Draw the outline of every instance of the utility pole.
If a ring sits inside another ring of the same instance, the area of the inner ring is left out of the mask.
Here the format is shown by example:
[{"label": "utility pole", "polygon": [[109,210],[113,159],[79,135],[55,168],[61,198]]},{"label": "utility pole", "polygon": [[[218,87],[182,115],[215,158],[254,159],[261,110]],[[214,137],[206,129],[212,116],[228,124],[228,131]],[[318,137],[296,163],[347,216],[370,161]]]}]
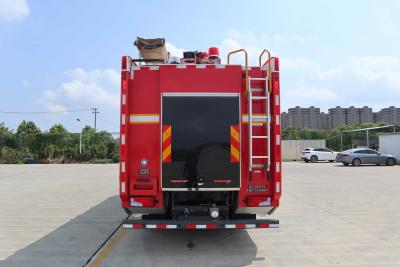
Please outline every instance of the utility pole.
[{"label": "utility pole", "polygon": [[82,139],[83,129],[81,124],[81,120],[79,118],[75,119],[79,122],[80,130],[80,135],[79,150],[79,162],[83,161],[82,160]]},{"label": "utility pole", "polygon": [[96,132],[97,127],[96,129],[97,122],[97,114],[98,114],[100,113],[97,108],[92,108],[92,114],[94,114],[94,129],[96,134]]}]

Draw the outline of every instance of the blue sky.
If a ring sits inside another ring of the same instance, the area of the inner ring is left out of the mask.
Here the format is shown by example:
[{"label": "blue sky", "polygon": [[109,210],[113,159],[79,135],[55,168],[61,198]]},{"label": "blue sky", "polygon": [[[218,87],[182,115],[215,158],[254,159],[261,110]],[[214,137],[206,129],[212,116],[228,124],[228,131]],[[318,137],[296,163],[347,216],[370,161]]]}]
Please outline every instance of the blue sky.
[{"label": "blue sky", "polygon": [[372,106],[375,110],[391,105],[400,106],[400,14],[400,1],[210,1],[74,1],[0,0],[0,111],[59,111],[75,109],[88,109],[77,113],[37,114],[0,114],[0,120],[14,130],[22,119],[33,120],[45,131],[54,123],[63,123],[70,131],[79,131],[78,118],[85,124],[93,124],[93,116],[89,110],[92,106],[100,109],[98,128],[118,132],[120,59],[122,55],[136,56],[137,52],[132,43],[137,36],[148,37],[166,37],[170,51],[177,53],[183,49],[204,50],[213,45],[219,46],[223,55],[230,50],[238,48],[248,49],[252,63],[256,64],[258,53],[264,48],[270,48],[276,56],[281,57],[281,78],[283,110],[293,106],[318,106],[324,111],[337,105]]}]

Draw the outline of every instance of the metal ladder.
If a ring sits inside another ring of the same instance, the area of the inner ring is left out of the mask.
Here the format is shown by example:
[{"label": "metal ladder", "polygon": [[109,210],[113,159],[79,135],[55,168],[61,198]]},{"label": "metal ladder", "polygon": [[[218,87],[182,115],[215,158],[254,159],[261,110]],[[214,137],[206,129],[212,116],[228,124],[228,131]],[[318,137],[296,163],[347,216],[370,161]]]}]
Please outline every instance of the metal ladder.
[{"label": "metal ladder", "polygon": [[[269,171],[270,161],[270,103],[268,85],[269,76],[262,78],[255,78],[249,77],[248,82],[248,116],[249,138],[249,173],[256,167],[266,167]],[[253,155],[253,139],[266,139],[266,155]],[[253,89],[251,86],[251,81],[265,81],[265,89],[261,92],[265,95],[259,96],[253,96]],[[263,116],[253,114],[253,103],[258,101],[265,101],[266,111],[266,115],[261,115]],[[257,136],[253,135],[253,131],[254,123],[260,122],[264,122],[265,119],[266,135]],[[266,166],[252,163],[254,159],[266,159],[267,161]]]}]

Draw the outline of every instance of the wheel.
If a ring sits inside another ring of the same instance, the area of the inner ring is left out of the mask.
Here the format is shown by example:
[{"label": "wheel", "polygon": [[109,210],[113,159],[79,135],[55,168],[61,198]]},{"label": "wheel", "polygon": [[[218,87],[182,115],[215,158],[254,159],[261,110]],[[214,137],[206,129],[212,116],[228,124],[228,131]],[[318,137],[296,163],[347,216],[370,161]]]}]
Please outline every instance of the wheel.
[{"label": "wheel", "polygon": [[316,163],[318,161],[318,157],[316,155],[312,155],[314,156],[311,156],[310,160],[312,163]]},{"label": "wheel", "polygon": [[361,160],[357,158],[353,160],[352,163],[353,166],[357,167],[361,165]]},{"label": "wheel", "polygon": [[329,162],[334,162],[334,160],[329,160]]},{"label": "wheel", "polygon": [[396,162],[395,161],[393,158],[389,158],[386,160],[386,164],[387,166],[391,166],[395,165]]},{"label": "wheel", "polygon": [[350,163],[342,162],[343,165],[348,166],[349,164]]},{"label": "wheel", "polygon": [[306,159],[303,160],[307,163],[311,160]]}]

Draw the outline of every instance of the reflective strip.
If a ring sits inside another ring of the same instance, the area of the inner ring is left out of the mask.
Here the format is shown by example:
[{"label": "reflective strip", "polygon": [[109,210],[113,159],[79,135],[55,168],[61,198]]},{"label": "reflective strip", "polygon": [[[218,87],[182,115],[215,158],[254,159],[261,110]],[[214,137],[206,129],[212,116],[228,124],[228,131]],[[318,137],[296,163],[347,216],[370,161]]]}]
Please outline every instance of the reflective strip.
[{"label": "reflective strip", "polygon": [[187,65],[185,64],[178,64],[177,63],[176,68],[181,69],[186,69]]},{"label": "reflective strip", "polygon": [[159,70],[159,66],[149,66],[149,70]]},{"label": "reflective strip", "polygon": [[164,133],[163,131],[162,141],[165,142],[169,137],[170,139],[171,133],[171,126],[167,126],[165,129]]},{"label": "reflective strip", "polygon": [[250,228],[256,228],[256,224],[246,224],[246,228],[252,229]]},{"label": "reflective strip", "polygon": [[231,139],[231,145],[230,149],[231,153],[231,162],[239,162],[240,158],[240,141],[239,126],[235,125],[233,125],[230,127]]},{"label": "reflective strip", "polygon": [[177,229],[177,225],[166,225],[166,229]]},{"label": "reflective strip", "polygon": [[206,67],[206,65],[204,64],[196,64],[196,68],[199,69],[205,69]]},{"label": "reflective strip", "polygon": [[183,93],[185,92],[179,93],[174,93],[170,92],[172,93],[163,93],[162,95],[165,97],[184,97],[191,96],[196,97],[194,96],[203,97],[238,97],[239,95],[239,93],[211,93],[213,92],[205,93]]},{"label": "reflective strip", "polygon": [[276,115],[276,120],[275,121],[276,125],[280,125],[280,115]]},{"label": "reflective strip", "polygon": [[125,134],[121,134],[121,145],[125,145]]},{"label": "reflective strip", "polygon": [[276,182],[276,192],[279,193],[280,193],[280,182]]},{"label": "reflective strip", "polygon": [[276,162],[276,172],[280,172],[280,162]]},{"label": "reflective strip", "polygon": [[234,224],[225,224],[225,228],[228,229],[232,229],[236,228],[236,225]]},{"label": "reflective strip", "polygon": [[145,228],[150,229],[156,229],[157,227],[157,225],[152,224],[149,224],[145,225]]},{"label": "reflective strip", "polygon": [[160,119],[160,118],[159,114],[133,114],[135,115],[130,115],[130,123],[133,124],[154,124],[159,123]]},{"label": "reflective strip", "polygon": [[276,95],[275,98],[275,105],[279,105],[280,99],[279,100],[279,95]]},{"label": "reflective strip", "polygon": [[269,228],[279,228],[279,224],[269,224]]},{"label": "reflective strip", "polygon": [[280,135],[276,135],[276,145],[280,145]]},{"label": "reflective strip", "polygon": [[220,69],[224,69],[226,65],[222,64],[217,64],[216,63],[215,68]]},{"label": "reflective strip", "polygon": [[[255,120],[254,116],[266,116],[266,114],[253,114],[253,125],[255,125],[255,123],[260,123],[265,124],[267,122],[268,118],[268,117],[264,119],[265,118],[256,118]],[[249,120],[248,114],[242,114],[242,123],[248,123],[248,118]]]},{"label": "reflective strip", "polygon": [[121,117],[121,124],[124,125],[125,125],[126,121],[126,119],[125,114],[122,114]]},{"label": "reflective strip", "polygon": [[122,94],[122,105],[125,105],[126,103],[126,94]]},{"label": "reflective strip", "polygon": [[133,227],[133,225],[131,224],[123,224],[123,228],[128,229],[132,229]]},{"label": "reflective strip", "polygon": [[171,138],[172,130],[170,125],[163,125],[162,128],[162,162],[170,163],[172,161],[171,156],[172,150],[171,146],[172,146],[171,142],[172,140]]},{"label": "reflective strip", "polygon": [[133,70],[140,70],[141,66],[133,66]]},{"label": "reflective strip", "polygon": [[208,227],[205,225],[196,225],[196,229],[205,229]]},{"label": "reflective strip", "polygon": [[163,150],[162,154],[162,158],[163,162],[169,162],[171,161],[167,160],[171,154],[172,151],[171,146],[172,145],[169,145]]},{"label": "reflective strip", "polygon": [[126,187],[126,186],[125,182],[121,182],[121,192],[124,193],[125,193]]},{"label": "reflective strip", "polygon": [[121,162],[121,172],[124,173],[125,171],[125,162]]}]

